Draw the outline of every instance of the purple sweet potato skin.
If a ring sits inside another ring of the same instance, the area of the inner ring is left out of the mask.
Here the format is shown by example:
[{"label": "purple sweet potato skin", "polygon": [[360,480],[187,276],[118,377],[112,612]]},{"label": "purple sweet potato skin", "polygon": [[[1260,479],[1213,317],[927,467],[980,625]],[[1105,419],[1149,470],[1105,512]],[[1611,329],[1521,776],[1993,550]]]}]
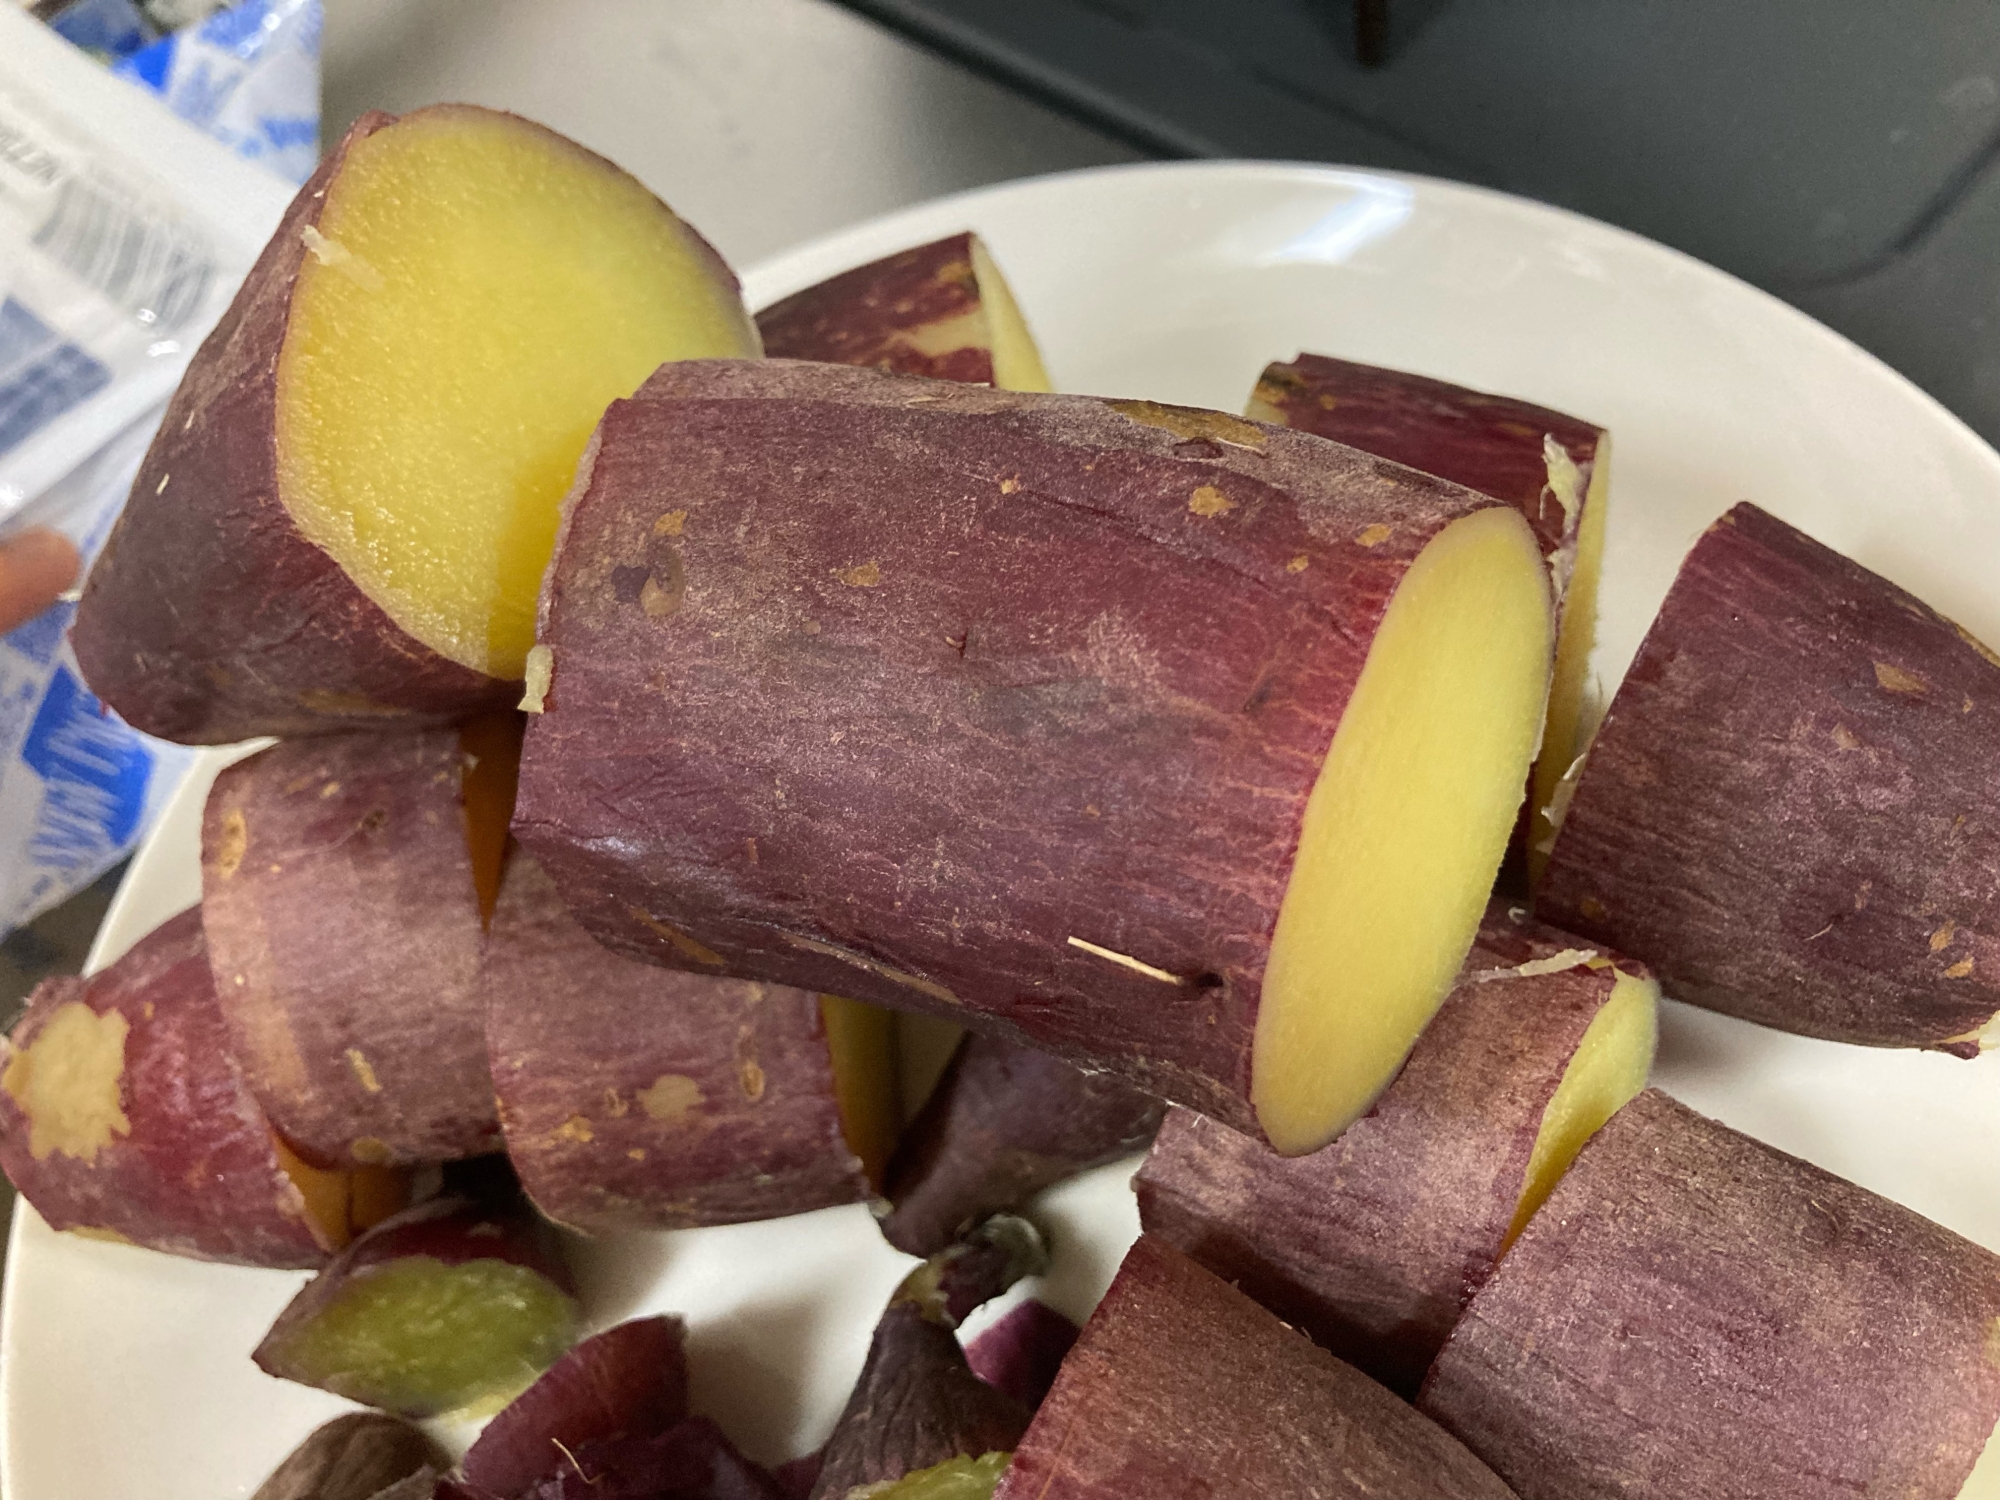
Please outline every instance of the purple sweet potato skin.
[{"label": "purple sweet potato skin", "polygon": [[994,378],[990,345],[981,341],[930,354],[915,346],[914,337],[929,329],[977,314],[982,306],[973,264],[970,233],[961,233],[880,259],[823,281],[769,307],[756,317],[766,356],[870,367],[902,374],[989,385]]},{"label": "purple sweet potato skin", "polygon": [[627,1321],[579,1343],[490,1421],[463,1457],[459,1470],[467,1481],[499,1494],[514,1495],[561,1468],[564,1448],[573,1452],[586,1442],[622,1436],[645,1437],[660,1433],[686,1417],[688,1373],[684,1347],[685,1327],[676,1317],[658,1316]]},{"label": "purple sweet potato skin", "polygon": [[1676,998],[1777,1028],[1844,1042],[1978,1052],[1972,1036],[2000,1011],[2000,891],[1990,873],[2000,862],[2000,666],[1989,650],[1894,585],[1746,503],[1713,525],[1689,555],[1591,747],[1537,896],[1538,915],[1646,960]]},{"label": "purple sweet potato skin", "polygon": [[508,703],[519,690],[450,661],[412,639],[356,587],[330,555],[303,538],[279,494],[276,437],[277,371],[294,283],[307,252],[301,234],[317,223],[328,190],[354,143],[397,121],[372,111],[355,122],[301,189],[225,315],[202,345],[171,402],[124,510],[86,583],[71,636],[78,662],[94,692],[136,728],[183,743],[226,743],[268,733],[287,737],[351,729],[379,730],[448,720]]},{"label": "purple sweet potato skin", "polygon": [[455,730],[441,729],[394,735],[347,735],[281,743],[222,771],[203,811],[203,892],[215,982],[238,1057],[263,1107],[297,1150],[321,1164],[442,1161],[494,1151],[499,1144],[478,978],[482,931],[462,808],[462,758]]},{"label": "purple sweet potato skin", "polygon": [[1022,1302],[966,1345],[967,1364],[981,1379],[1014,1397],[1031,1411],[1037,1409],[1050,1390],[1062,1362],[1078,1338],[1080,1330],[1066,1315],[1033,1298]]},{"label": "purple sweet potato skin", "polygon": [[55,978],[38,986],[0,1061],[11,1063],[64,1005],[79,1001],[100,1016],[121,1015],[127,1023],[119,1105],[130,1127],[85,1159],[56,1148],[34,1157],[30,1123],[12,1092],[0,1087],[0,1168],[52,1227],[109,1230],[139,1245],[181,1256],[255,1266],[310,1269],[325,1264],[329,1252],[312,1227],[303,1198],[281,1166],[270,1128],[232,1058],[210,974],[199,909],[190,909],[144,937],[118,962],[88,979]]},{"label": "purple sweet potato skin", "polygon": [[739,1453],[712,1420],[696,1417],[680,1422],[667,1431],[641,1438],[600,1439],[575,1450],[574,1459],[541,1483],[524,1500],[785,1500],[785,1491],[773,1476]]},{"label": "purple sweet potato skin", "polygon": [[1153,1235],[1140,1237],[1066,1362],[995,1492],[995,1500],[1130,1500],[1134,1497],[1310,1496],[1314,1500],[1380,1500],[1384,1496],[1431,1500],[1511,1500],[1512,1492],[1457,1442],[1389,1393],[1282,1323],[1233,1287]]},{"label": "purple sweet potato skin", "polygon": [[[1382,612],[1411,559],[1447,523],[1497,502],[1310,436],[1192,409],[1015,393],[790,361],[691,361],[662,367],[634,399],[610,407],[573,491],[542,607],[554,683],[527,736],[515,828],[595,937],[624,952],[691,969],[697,946],[744,976],[940,1014],[1121,1076],[1134,1085],[1252,1131],[1250,1056],[1261,978],[1306,803]],[[1167,980],[1095,956],[1071,938],[1139,959]]]},{"label": "purple sweet potato skin", "polygon": [[431,1489],[416,1476],[434,1476],[448,1461],[446,1456],[422,1431],[399,1418],[382,1412],[350,1413],[323,1424],[293,1451],[253,1494],[250,1500],[370,1500],[406,1480],[411,1491],[430,1497]]},{"label": "purple sweet potato skin", "polygon": [[1289,363],[1273,363],[1263,372],[1249,404],[1250,415],[1328,438],[1500,499],[1518,509],[1533,527],[1545,553],[1554,553],[1574,536],[1574,525],[1549,490],[1543,438],[1553,437],[1579,468],[1585,490],[1604,430],[1579,418],[1513,398],[1485,393],[1405,372],[1304,353]]},{"label": "purple sweet potato skin", "polygon": [[817,995],[780,986],[667,969],[613,952],[594,941],[570,916],[551,882],[530,857],[516,850],[504,877],[482,968],[491,1068],[510,1155],[529,1195],[546,1215],[585,1232],[695,1227],[777,1217],[870,1198],[868,1175],[843,1136],[830,1054]]},{"label": "purple sweet potato skin", "polygon": [[1143,1150],[1152,1138],[1167,1106],[1110,1075],[1086,1073],[1046,1053],[992,1037],[967,1034],[926,1102],[901,1135],[886,1174],[885,1194],[895,1209],[880,1225],[886,1238],[904,1252],[925,1257],[945,1247],[985,1215],[1016,1207],[1041,1190],[1074,1174]]},{"label": "purple sweet potato skin", "polygon": [[1547,974],[1492,976],[1581,946],[1574,938],[1516,917],[1498,902],[1490,907],[1459,984],[1416,1045],[1397,1079],[1364,1117],[1317,1154],[1285,1159],[1240,1133],[1185,1111],[1171,1112],[1135,1182],[1143,1225],[1231,1282],[1344,1360],[1406,1397],[1411,1396],[1472,1295],[1493,1272],[1513,1218],[1545,1109],[1584,1033],[1616,983],[1615,969],[1578,967]]},{"label": "purple sweet potato skin", "polygon": [[1698,1115],[1655,1090],[1644,1091],[1594,1137],[1467,1312],[1427,1380],[1418,1404],[1511,1481],[1525,1500],[1703,1496],[1703,1500],[1830,1500],[1864,1494],[1946,1500],[1957,1494],[2000,1415],[2000,1372],[1991,1355],[2000,1301],[2000,1258],[1904,1208]]},{"label": "purple sweet potato skin", "polygon": [[842,1500],[853,1487],[899,1478],[958,1456],[1013,1449],[1029,1425],[1030,1410],[1017,1399],[979,1378],[970,1368],[952,1325],[928,1316],[915,1302],[897,1301],[888,1308],[877,1325],[862,1374],[822,1454],[822,1464],[811,1493],[812,1500]]}]

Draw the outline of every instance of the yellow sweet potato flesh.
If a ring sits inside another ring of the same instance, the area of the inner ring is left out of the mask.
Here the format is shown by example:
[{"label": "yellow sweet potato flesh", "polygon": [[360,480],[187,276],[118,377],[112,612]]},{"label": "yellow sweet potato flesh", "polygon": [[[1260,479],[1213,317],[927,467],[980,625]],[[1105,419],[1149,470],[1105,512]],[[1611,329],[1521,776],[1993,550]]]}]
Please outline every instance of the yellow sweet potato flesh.
[{"label": "yellow sweet potato flesh", "polygon": [[1646,1085],[1656,1049],[1659,988],[1654,980],[1619,971],[1611,994],[1587,1028],[1544,1112],[1506,1243],[1510,1245],[1546,1199],[1586,1141]]},{"label": "yellow sweet potato flesh", "polygon": [[733,286],[688,230],[632,177],[528,122],[494,112],[446,108],[419,112],[357,141],[329,191],[295,287],[277,376],[280,493],[295,522],[409,635],[454,661],[504,679],[519,679],[533,636],[536,596],[576,461],[609,400],[627,395],[664,360],[757,354],[757,339]]},{"label": "yellow sweet potato flesh", "polygon": [[827,1035],[842,1133],[850,1150],[861,1160],[873,1189],[881,1191],[884,1171],[902,1123],[896,1022],[890,1011],[832,995],[820,996],[822,1021]]},{"label": "yellow sweet potato flesh", "polygon": [[987,318],[995,386],[1009,390],[1047,392],[1053,389],[1037,345],[1005,279],[981,240],[975,235],[971,240],[973,271],[979,287],[981,306]]},{"label": "yellow sweet potato flesh", "polygon": [[1595,643],[1598,593],[1608,507],[1610,438],[1607,433],[1599,439],[1577,537],[1575,555],[1564,598],[1543,742],[1533,770],[1527,858],[1531,883],[1538,882],[1555,834],[1549,811],[1562,778],[1583,746],[1589,660]]},{"label": "yellow sweet potato flesh", "polygon": [[1554,643],[1548,576],[1533,534],[1517,512],[1496,506],[1447,525],[1417,556],[1388,605],[1311,796],[1269,954],[1253,1048],[1252,1103],[1273,1147],[1287,1156],[1318,1150],[1360,1115],[1390,1080],[1453,984],[1474,936],[1521,802],[1547,702]]}]

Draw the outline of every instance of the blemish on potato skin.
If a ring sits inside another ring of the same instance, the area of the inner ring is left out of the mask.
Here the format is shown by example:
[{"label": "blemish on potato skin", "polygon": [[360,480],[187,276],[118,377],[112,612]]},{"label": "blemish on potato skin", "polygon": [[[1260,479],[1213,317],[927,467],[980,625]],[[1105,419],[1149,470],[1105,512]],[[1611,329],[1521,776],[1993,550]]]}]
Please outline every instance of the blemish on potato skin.
[{"label": "blemish on potato skin", "polygon": [[652,1084],[635,1095],[648,1118],[665,1124],[680,1124],[705,1101],[705,1094],[695,1079],[687,1075],[668,1073],[659,1076]]},{"label": "blemish on potato skin", "polygon": [[1579,911],[1585,918],[1595,921],[1605,920],[1609,912],[1600,900],[1592,896],[1586,896],[1579,902]]},{"label": "blemish on potato skin", "polygon": [[355,1161],[368,1165],[380,1165],[390,1162],[391,1154],[385,1142],[373,1137],[360,1137],[350,1142],[349,1153]]},{"label": "blemish on potato skin", "polygon": [[345,1056],[351,1068],[364,1090],[370,1094],[379,1094],[382,1090],[382,1086],[370,1062],[360,1049],[350,1047],[345,1050]]},{"label": "blemish on potato skin", "polygon": [[1236,508],[1236,502],[1230,499],[1218,488],[1212,485],[1202,485],[1195,490],[1188,504],[1189,511],[1198,516],[1210,518],[1225,514]]},{"label": "blemish on potato skin", "polygon": [[766,1080],[765,1072],[754,1058],[744,1058],[739,1063],[740,1086],[746,1099],[753,1103],[759,1101],[765,1092]]},{"label": "blemish on potato skin", "polygon": [[1174,406],[1143,400],[1115,400],[1104,403],[1109,409],[1138,423],[1165,431],[1184,440],[1210,440],[1259,452],[1266,446],[1266,436],[1262,429],[1245,419],[1206,409]]},{"label": "blemish on potato skin", "polygon": [[1391,536],[1392,530],[1387,524],[1376,523],[1367,527],[1356,536],[1356,543],[1365,548],[1375,548]]},{"label": "blemish on potato skin", "polygon": [[1020,480],[1015,475],[1001,479],[999,486],[1000,492],[1004,495],[1010,495],[1019,491],[1021,487]]},{"label": "blemish on potato skin", "polygon": [[570,1116],[550,1134],[550,1141],[575,1144],[587,1144],[595,1139],[594,1131],[586,1118],[579,1114]]},{"label": "blemish on potato skin", "polygon": [[115,1010],[100,1015],[82,1000],[72,1000],[57,1008],[26,1047],[14,1052],[0,1075],[0,1084],[30,1124],[30,1156],[39,1162],[58,1152],[90,1165],[115,1136],[129,1136],[132,1127],[122,1107],[122,1079],[129,1022]]},{"label": "blemish on potato skin", "polygon": [[879,564],[872,559],[863,563],[847,568],[835,570],[834,576],[843,584],[851,587],[870,588],[878,586],[882,576]]},{"label": "blemish on potato skin", "polygon": [[647,1153],[644,1148],[630,1148],[626,1154],[629,1159],[636,1162],[642,1162],[647,1158]]},{"label": "blemish on potato skin", "polygon": [[1944,976],[1953,979],[1958,979],[1971,976],[1975,967],[1975,959],[1968,957],[1944,969]]},{"label": "blemish on potato skin", "polygon": [[653,917],[638,906],[627,906],[628,914],[658,936],[668,941],[679,951],[696,962],[712,967],[721,968],[725,962],[721,956],[691,936]]},{"label": "blemish on potato skin", "polygon": [[1940,952],[1951,943],[1957,932],[1957,923],[1948,919],[1930,935],[1929,945],[1931,952]]},{"label": "blemish on potato skin", "polygon": [[687,509],[678,509],[659,516],[653,524],[652,533],[655,537],[677,537],[683,534],[688,514]]},{"label": "blemish on potato skin", "polygon": [[1286,565],[1286,572],[1294,574],[1302,572],[1309,566],[1310,558],[1305,554],[1299,554],[1290,559]]},{"label": "blemish on potato skin", "polygon": [[1914,696],[1922,696],[1929,692],[1930,686],[1925,678],[1888,663],[1877,661],[1873,663],[1875,677],[1879,685],[1887,691]]},{"label": "blemish on potato skin", "polygon": [[247,851],[247,821],[242,809],[230,809],[224,818],[218,841],[217,854],[214,867],[219,878],[225,880],[232,878],[239,870]]},{"label": "blemish on potato skin", "polygon": [[1837,747],[1843,750],[1856,750],[1861,748],[1861,741],[1845,725],[1836,725],[1833,730],[1832,737]]}]

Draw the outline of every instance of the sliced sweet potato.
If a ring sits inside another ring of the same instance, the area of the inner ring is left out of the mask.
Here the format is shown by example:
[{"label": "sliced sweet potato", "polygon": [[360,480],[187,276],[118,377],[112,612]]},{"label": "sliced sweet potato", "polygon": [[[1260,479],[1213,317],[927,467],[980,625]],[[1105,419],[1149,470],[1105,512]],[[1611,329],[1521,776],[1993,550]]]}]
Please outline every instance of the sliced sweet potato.
[{"label": "sliced sweet potato", "polygon": [[1993,1357],[2000,1312],[2000,1258],[1897,1205],[1703,1117],[1649,1089],[1598,1132],[1469,1308],[1427,1378],[1418,1404],[1508,1480],[1525,1500],[1681,1500],[1823,1500],[1869,1494],[1944,1500],[1958,1494],[2000,1417],[2000,1366]]},{"label": "sliced sweet potato", "polygon": [[302,189],[222,321],[195,356],[134,485],[133,496],[87,584],[73,634],[79,661],[95,692],[141,730],[196,743],[447,720],[512,701],[532,637],[535,598],[573,466],[607,400],[630,393],[662,360],[699,355],[754,355],[759,347],[730,271],[700,237],[626,173],[561,136],[515,116],[465,105],[438,105],[398,118],[371,112],[353,125]]},{"label": "sliced sweet potato", "polygon": [[427,1417],[472,1406],[493,1408],[516,1396],[573,1343],[578,1330],[578,1304],[552,1230],[520,1200],[495,1202],[448,1194],[404,1210],[356,1239],[292,1300],[252,1356],[271,1375],[332,1391],[357,1402],[411,1417]]},{"label": "sliced sweet potato", "polygon": [[1247,1137],[1186,1111],[1173,1111],[1135,1181],[1143,1225],[1240,1288],[1332,1352],[1406,1397],[1413,1394],[1460,1313],[1592,1132],[1644,1087],[1654,1051],[1657,989],[1643,969],[1523,919],[1498,902],[1490,909],[1459,984],[1376,1106],[1320,1153],[1284,1159]]},{"label": "sliced sweet potato", "polygon": [[1546,920],[1647,961],[1673,997],[1791,1032],[1868,1045],[1929,1047],[1971,1057],[1991,1041],[2000,1001],[2000,823],[1990,813],[2000,789],[1993,750],[2000,741],[2000,657],[1899,588],[1747,503],[1715,523],[1691,551],[1590,747],[1535,900]]},{"label": "sliced sweet potato", "polygon": [[328,1421],[308,1436],[255,1491],[250,1500],[374,1500],[383,1490],[419,1475],[434,1477],[448,1465],[448,1457],[427,1435],[407,1422],[385,1413],[353,1413]]},{"label": "sliced sweet potato", "polygon": [[518,1495],[557,1471],[583,1444],[613,1438],[646,1438],[662,1433],[686,1417],[688,1375],[682,1321],[676,1317],[656,1316],[626,1321],[575,1345],[489,1421],[461,1460],[460,1472],[467,1482],[501,1495]]},{"label": "sliced sweet potato", "polygon": [[224,769],[208,794],[203,823],[203,906],[215,979],[237,1055],[255,1094],[289,1141],[319,1165],[439,1161],[491,1152],[500,1145],[477,977],[482,938],[477,875],[468,845],[463,753],[457,731],[439,729],[392,735],[343,735],[281,743]]},{"label": "sliced sweet potato", "polygon": [[961,1242],[931,1257],[905,1279],[877,1324],[861,1376],[823,1452],[811,1500],[846,1500],[857,1487],[883,1484],[954,1459],[1010,1449],[1028,1426],[1030,1411],[1015,1398],[978,1377],[969,1367],[954,1329],[972,1309],[997,1296],[1022,1277],[1046,1268],[1046,1256],[1036,1231],[1024,1220],[998,1215]]},{"label": "sliced sweet potato", "polygon": [[509,1153],[532,1200],[551,1218],[586,1232],[689,1227],[770,1218],[870,1198],[874,1177],[862,1151],[880,1152],[881,1122],[896,1114],[890,1028],[847,1015],[856,1004],[775,985],[673,971],[609,951],[578,927],[536,862],[519,852],[509,863],[485,956],[482,983],[492,1073]]},{"label": "sliced sweet potato", "polygon": [[41,984],[0,1056],[0,1168],[53,1227],[201,1259],[271,1267],[318,1268],[357,1231],[403,1206],[409,1188],[404,1174],[380,1167],[325,1172],[306,1165],[277,1138],[233,1059],[212,978],[199,909],[190,909],[144,937],[119,961],[87,979],[54,978]]},{"label": "sliced sweet potato", "polygon": [[1026,1299],[966,1345],[967,1365],[982,1379],[1008,1393],[1032,1411],[1037,1409],[1052,1385],[1061,1364],[1080,1333],[1078,1326],[1067,1317],[1036,1298]]},{"label": "sliced sweet potato", "polygon": [[1303,352],[1290,362],[1266,367],[1246,408],[1248,416],[1310,432],[1455,482],[1516,506],[1529,522],[1550,564],[1559,599],[1559,626],[1555,665],[1542,744],[1537,756],[1521,833],[1528,873],[1538,873],[1553,831],[1547,812],[1562,777],[1581,748],[1588,664],[1595,640],[1598,590],[1608,505],[1610,435],[1606,430],[1552,409],[1403,372]]},{"label": "sliced sweet potato", "polygon": [[994,1492],[997,1500],[1128,1500],[1137,1496],[1311,1496],[1318,1500],[1368,1500],[1391,1496],[1446,1500],[1512,1500],[1508,1488],[1449,1435],[1165,1242],[1144,1234],[1128,1254]]},{"label": "sliced sweet potato", "polygon": [[966,1035],[923,1107],[904,1131],[888,1169],[884,1194],[895,1208],[881,1226],[890,1243],[910,1254],[928,1255],[949,1245],[973,1224],[995,1212],[1017,1208],[1037,1192],[1079,1172],[1143,1150],[1151,1140],[1166,1107],[1164,1102],[1106,1074],[1089,1074],[1045,1053],[990,1036]]},{"label": "sliced sweet potato", "polygon": [[976,234],[960,233],[844,272],[770,306],[756,316],[766,355],[853,365],[1016,390],[1047,391],[1052,388],[1031,333],[998,266]]},{"label": "sliced sweet potato", "polygon": [[1097,1068],[1302,1153],[1324,1144],[1379,1094],[1454,981],[1506,845],[1540,728],[1553,647],[1547,574],[1530,528],[1512,507],[1307,435],[1190,408],[1006,392],[805,363],[696,361],[664,367],[635,398],[610,408],[572,498],[551,579],[515,828],[598,940],[675,967],[743,975],[961,1019]]}]

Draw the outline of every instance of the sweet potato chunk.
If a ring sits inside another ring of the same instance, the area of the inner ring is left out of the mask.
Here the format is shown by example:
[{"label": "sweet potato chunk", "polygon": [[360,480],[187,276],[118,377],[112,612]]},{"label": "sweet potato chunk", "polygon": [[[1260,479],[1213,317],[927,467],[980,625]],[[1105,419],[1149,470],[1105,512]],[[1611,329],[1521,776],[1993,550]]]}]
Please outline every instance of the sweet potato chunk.
[{"label": "sweet potato chunk", "polygon": [[996,1500],[1130,1500],[1139,1496],[1311,1496],[1318,1500],[1370,1500],[1388,1496],[1446,1500],[1512,1500],[1509,1489],[1449,1435],[1165,1242],[1146,1234],[1135,1244],[1068,1359],[995,1492]]},{"label": "sweet potato chunk", "polygon": [[181,385],[77,614],[75,649],[92,688],[137,727],[177,740],[211,742],[446,719],[510,701],[533,635],[536,596],[574,464],[607,400],[631,392],[662,360],[701,355],[754,355],[759,347],[730,272],[701,239],[629,175],[557,134],[508,113],[443,104],[404,116],[364,115],[305,186]]},{"label": "sweet potato chunk", "polygon": [[[1547,574],[1528,524],[1509,506],[1307,435],[1189,408],[996,391],[822,365],[772,361],[675,364],[609,411],[572,501],[546,600],[549,689],[527,736],[516,830],[601,942],[677,967],[728,971],[959,1019],[1089,1065],[1301,1152],[1322,1146],[1384,1087],[1456,977],[1514,822],[1543,711],[1553,647]],[[632,775],[632,746],[644,745],[650,774]]]},{"label": "sweet potato chunk", "polygon": [[1877,1494],[1948,1500],[1958,1493],[2000,1415],[2000,1368],[1993,1355],[2000,1318],[2000,1258],[1899,1206],[1726,1128],[1648,1089],[1595,1135],[1465,1314],[1426,1381],[1418,1404],[1483,1458],[1527,1500],[1681,1500],[1815,1500]]},{"label": "sweet potato chunk", "polygon": [[1550,409],[1416,375],[1307,353],[1266,367],[1245,410],[1250,417],[1307,431],[1452,481],[1515,506],[1531,524],[1552,570],[1560,605],[1556,658],[1541,749],[1536,759],[1522,834],[1529,873],[1538,873],[1553,831],[1547,812],[1562,777],[1581,747],[1588,662],[1595,639],[1598,589],[1608,504],[1610,434],[1602,428]]},{"label": "sweet potato chunk", "polygon": [[734,1223],[866,1200],[873,1191],[867,1152],[884,1148],[882,1123],[896,1114],[889,1026],[847,1013],[873,1008],[758,982],[676,972],[608,951],[580,929],[535,861],[519,851],[509,864],[484,963],[483,981],[492,1071],[509,1153],[531,1198],[550,1218],[586,1232]]},{"label": "sweet potato chunk", "polygon": [[403,1415],[422,1418],[475,1405],[493,1407],[515,1396],[570,1346],[578,1331],[578,1304],[551,1230],[523,1204],[446,1195],[405,1210],[356,1239],[289,1304],[252,1356],[265,1372]]},{"label": "sweet potato chunk", "polygon": [[317,1268],[359,1229],[401,1207],[408,1187],[403,1175],[380,1167],[326,1172],[308,1166],[277,1139],[232,1058],[212,979],[199,910],[189,910],[141,939],[121,960],[88,979],[51,979],[39,986],[5,1050],[0,1075],[0,1167],[51,1226],[200,1259],[273,1267]]},{"label": "sweet potato chunk", "polygon": [[499,1144],[477,975],[482,937],[476,872],[468,843],[460,736],[452,729],[390,735],[345,735],[281,743],[227,768],[217,777],[203,812],[203,905],[215,981],[241,1067],[261,1103],[290,1142],[319,1165],[440,1161],[492,1152]]},{"label": "sweet potato chunk", "polygon": [[423,1482],[414,1477],[422,1474],[433,1480],[448,1464],[447,1456],[422,1431],[387,1413],[351,1413],[323,1424],[295,1449],[251,1496],[251,1500],[372,1500],[389,1487],[409,1479],[414,1489]]},{"label": "sweet potato chunk", "polygon": [[1173,1111],[1135,1182],[1143,1225],[1242,1289],[1343,1359],[1405,1396],[1412,1395],[1467,1302],[1591,1133],[1644,1086],[1654,1050],[1656,987],[1643,970],[1514,916],[1498,903],[1490,908],[1461,980],[1375,1108],[1319,1153],[1284,1159],[1246,1137],[1186,1111]]},{"label": "sweet potato chunk", "polygon": [[927,1255],[944,1248],[974,1223],[995,1212],[1017,1208],[1040,1190],[1075,1174],[1145,1149],[1158,1127],[1166,1103],[1108,1075],[1084,1073],[1060,1059],[992,1037],[967,1034],[923,1107],[904,1132],[888,1170],[885,1194],[895,1209],[881,1224],[886,1239],[909,1254]]},{"label": "sweet potato chunk", "polygon": [[1645,960],[1673,997],[1784,1030],[1862,1045],[1931,1047],[1969,1057],[1989,1043],[2000,1004],[2000,825],[1990,813],[2000,792],[2000,657],[1899,588],[1747,503],[1715,523],[1691,551],[1590,747],[1535,900],[1545,920]]},{"label": "sweet potato chunk", "polygon": [[831,278],[768,307],[756,317],[766,354],[772,357],[821,361],[1028,391],[1047,391],[1052,388],[1030,331],[999,268],[977,235],[961,233],[878,260]]}]

